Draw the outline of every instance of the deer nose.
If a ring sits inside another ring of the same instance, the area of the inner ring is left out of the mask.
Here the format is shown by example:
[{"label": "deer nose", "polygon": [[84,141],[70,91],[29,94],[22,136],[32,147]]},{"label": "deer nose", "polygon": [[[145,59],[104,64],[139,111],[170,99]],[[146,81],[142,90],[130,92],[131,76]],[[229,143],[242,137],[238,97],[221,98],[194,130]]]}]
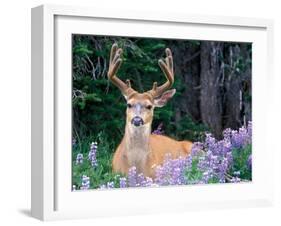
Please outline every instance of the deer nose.
[{"label": "deer nose", "polygon": [[144,124],[143,119],[141,117],[137,116],[135,116],[131,121],[132,124],[137,127]]}]

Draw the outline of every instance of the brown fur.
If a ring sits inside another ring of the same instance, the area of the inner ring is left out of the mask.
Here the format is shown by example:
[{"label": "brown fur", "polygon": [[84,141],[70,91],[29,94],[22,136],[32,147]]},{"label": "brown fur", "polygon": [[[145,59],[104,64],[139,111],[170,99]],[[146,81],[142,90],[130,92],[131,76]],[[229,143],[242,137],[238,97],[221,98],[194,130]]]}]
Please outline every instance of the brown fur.
[{"label": "brown fur", "polygon": [[[172,158],[177,158],[181,156],[187,156],[191,151],[192,143],[188,141],[177,141],[166,136],[151,134],[151,125],[153,117],[153,111],[144,112],[142,116],[144,119],[144,125],[140,127],[134,127],[130,122],[131,118],[133,117],[129,109],[127,109],[127,118],[126,123],[125,134],[121,142],[115,152],[113,159],[113,171],[127,175],[128,173],[128,169],[133,166],[136,166],[138,173],[142,173],[146,176],[154,178],[155,176],[155,167],[162,164],[164,160],[165,155],[169,153],[172,155]],[[147,103],[148,99],[147,99],[142,96],[142,103]],[[129,103],[133,103],[141,100],[138,98],[135,99]]]}]

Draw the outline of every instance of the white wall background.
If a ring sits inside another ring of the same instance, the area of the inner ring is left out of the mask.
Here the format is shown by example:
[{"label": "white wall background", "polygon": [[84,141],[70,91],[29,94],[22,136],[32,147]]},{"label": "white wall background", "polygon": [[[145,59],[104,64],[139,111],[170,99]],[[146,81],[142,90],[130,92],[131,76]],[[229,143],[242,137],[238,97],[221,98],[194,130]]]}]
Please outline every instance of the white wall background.
[{"label": "white wall background", "polygon": [[281,225],[281,199],[280,193],[281,189],[280,150],[279,144],[281,125],[280,121],[281,111],[281,70],[279,66],[281,59],[281,18],[280,7],[277,0],[258,1],[234,0],[230,1],[220,0],[205,1],[201,0],[183,0],[163,1],[141,0],[137,1],[121,0],[117,1],[111,0],[82,0],[78,2],[74,0],[41,1],[31,0],[11,0],[1,2],[0,15],[0,34],[0,92],[1,96],[0,103],[0,170],[0,225],[32,225],[43,224],[29,216],[30,198],[30,92],[30,8],[45,3],[65,4],[107,8],[112,7],[117,9],[132,9],[175,12],[198,14],[270,18],[275,20],[274,48],[275,52],[275,106],[269,110],[274,112],[274,117],[269,121],[272,135],[272,146],[275,150],[275,172],[271,176],[275,177],[276,203],[274,207],[266,208],[201,211],[173,214],[124,217],[101,219],[52,222],[47,224],[56,225],[162,225],[175,225],[179,224],[192,225],[237,225],[241,224],[246,225],[260,224],[265,225]]}]

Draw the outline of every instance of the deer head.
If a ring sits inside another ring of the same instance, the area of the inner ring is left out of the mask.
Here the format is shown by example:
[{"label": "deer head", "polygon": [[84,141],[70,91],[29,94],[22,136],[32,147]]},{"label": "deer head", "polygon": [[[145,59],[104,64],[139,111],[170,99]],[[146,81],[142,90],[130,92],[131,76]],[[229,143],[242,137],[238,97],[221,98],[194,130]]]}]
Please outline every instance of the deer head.
[{"label": "deer head", "polygon": [[151,125],[153,117],[154,107],[163,107],[167,102],[175,94],[176,90],[174,89],[169,90],[172,86],[174,82],[173,61],[171,50],[167,48],[166,51],[166,56],[165,60],[160,59],[158,62],[160,67],[164,74],[167,80],[165,83],[160,86],[157,85],[157,82],[154,82],[152,89],[144,93],[140,93],[133,89],[131,86],[130,80],[126,80],[126,82],[124,82],[118,78],[116,74],[122,62],[121,56],[122,54],[122,49],[118,48],[117,44],[113,44],[111,51],[110,58],[108,74],[108,78],[113,84],[119,88],[125,98],[127,102],[127,108],[126,112],[127,118],[127,123],[135,127],[139,127],[145,125]]}]

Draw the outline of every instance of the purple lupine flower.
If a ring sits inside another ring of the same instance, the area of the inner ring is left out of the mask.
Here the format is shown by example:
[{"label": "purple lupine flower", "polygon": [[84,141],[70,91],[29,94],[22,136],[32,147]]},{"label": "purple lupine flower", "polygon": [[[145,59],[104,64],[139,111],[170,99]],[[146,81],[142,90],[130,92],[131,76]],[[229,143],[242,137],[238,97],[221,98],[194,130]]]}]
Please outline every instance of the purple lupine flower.
[{"label": "purple lupine flower", "polygon": [[230,143],[231,139],[232,131],[230,128],[228,128],[224,130],[223,133],[223,139],[229,141]]},{"label": "purple lupine flower", "polygon": [[80,189],[83,190],[88,190],[90,187],[90,178],[88,176],[84,175],[82,177],[82,181]]},{"label": "purple lupine flower", "polygon": [[126,177],[120,177],[119,180],[120,188],[126,188],[127,186],[127,181]]},{"label": "purple lupine flower", "polygon": [[250,143],[251,143],[251,134],[249,134],[247,128],[243,127],[242,127],[237,131],[238,130],[233,130],[231,136],[231,143],[234,148],[242,148],[246,145]]},{"label": "purple lupine flower", "polygon": [[173,174],[173,184],[179,185],[187,183],[186,182],[185,175],[184,175],[189,162],[188,161],[188,157],[181,157],[181,155],[178,159],[174,159],[173,162],[173,169],[174,167]]},{"label": "purple lupine flower", "polygon": [[114,187],[114,182],[112,181],[108,182],[107,183],[107,188],[110,189],[114,188],[115,186]]},{"label": "purple lupine flower", "polygon": [[[242,127],[238,130],[234,130],[228,129],[224,130],[223,135],[223,140],[217,141],[213,138],[211,134],[206,134],[206,138],[204,144],[204,149],[206,154],[200,157],[197,167],[203,174],[202,180],[205,184],[210,178],[214,177],[218,179],[220,183],[226,182],[225,176],[233,162],[232,152],[234,148],[242,148],[251,143],[251,127],[252,125],[250,121],[247,128]],[[241,180],[237,174],[231,181],[237,182]]]},{"label": "purple lupine flower", "polygon": [[98,163],[97,162],[96,156],[97,148],[97,142],[92,142],[90,148],[90,150],[88,156],[89,161],[90,160],[92,168],[93,167],[97,167]]},{"label": "purple lupine flower", "polygon": [[128,174],[128,186],[131,187],[136,187],[137,185],[137,176],[136,167],[134,166],[130,168]]},{"label": "purple lupine flower", "polygon": [[172,175],[172,184],[174,185],[178,185],[182,184],[181,173],[181,169],[178,167],[174,169]]},{"label": "purple lupine flower", "polygon": [[185,162],[186,160],[186,168],[189,169],[192,167],[193,157],[193,156],[191,153],[190,155],[186,157]]},{"label": "purple lupine flower", "polygon": [[100,190],[109,189],[115,188],[115,186],[114,181],[110,181],[105,184],[101,184],[99,187]]},{"label": "purple lupine flower", "polygon": [[241,179],[238,177],[234,177],[230,179],[230,182],[233,183],[237,183],[241,182]]},{"label": "purple lupine flower", "polygon": [[157,184],[154,184],[153,179],[149,177],[146,177],[146,179],[145,186],[148,187],[154,186]]},{"label": "purple lupine flower", "polygon": [[152,185],[153,183],[153,179],[149,177],[145,177],[143,173],[141,173],[137,175],[137,187],[148,187]]},{"label": "purple lupine flower", "polygon": [[232,151],[228,152],[227,152],[225,156],[227,160],[230,164],[233,163],[233,158]]},{"label": "purple lupine flower", "polygon": [[[134,166],[129,169],[127,180],[127,185],[129,187],[148,187],[153,185],[154,183],[153,179],[149,177],[145,177],[143,173],[137,174],[137,170],[135,166]],[[121,180],[123,180],[126,182],[125,178]],[[121,181],[120,182],[120,187],[121,185]],[[126,184],[124,184],[125,185],[126,187]]]},{"label": "purple lupine flower", "polygon": [[83,154],[82,153],[78,153],[76,157],[76,165],[84,163],[83,162]]},{"label": "purple lupine flower", "polygon": [[227,158],[223,157],[221,160],[220,164],[218,166],[218,171],[216,172],[217,178],[218,178],[220,183],[225,183],[226,181],[225,175],[227,172],[229,168],[230,164]]},{"label": "purple lupine flower", "polygon": [[145,177],[143,173],[137,174],[137,171],[135,166],[134,166],[129,169],[127,180],[127,184],[126,182],[126,178],[122,178],[122,182],[120,177],[120,187],[127,187],[125,186],[132,187],[148,187],[153,185],[154,183],[153,179],[149,177]]},{"label": "purple lupine flower", "polygon": [[252,122],[250,121],[249,120],[247,128],[243,126],[237,130],[225,129],[223,133],[224,137],[223,141],[224,140],[230,141],[232,149],[233,148],[242,148],[246,145],[250,144],[251,143],[252,133]]},{"label": "purple lupine flower", "polygon": [[166,154],[165,157],[164,162],[162,166],[157,166],[155,170],[156,174],[156,176],[155,180],[157,184],[162,185],[168,185],[172,183],[171,179],[172,165],[171,158],[171,154]]},{"label": "purple lupine flower", "polygon": [[190,162],[190,158],[186,158],[180,157],[177,159],[172,159],[171,154],[166,154],[164,162],[162,166],[157,166],[155,172],[156,176],[155,181],[158,185],[179,185],[184,184],[186,183],[184,175],[186,168]]},{"label": "purple lupine flower", "polygon": [[208,181],[214,177],[218,179],[220,183],[225,183],[225,175],[230,166],[232,162],[232,146],[230,141],[231,139],[232,131],[228,129],[224,131],[224,140],[217,141],[211,134],[206,134],[206,138],[204,144],[205,155],[200,156],[198,164],[198,168],[203,174],[201,183],[208,183]]},{"label": "purple lupine flower", "polygon": [[[120,188],[133,187],[148,187],[153,186],[155,185],[152,178],[148,177],[146,177],[141,173],[142,174],[137,174],[136,167],[135,168],[134,166],[129,169],[128,177],[119,177],[119,186]],[[106,183],[108,184],[103,184],[99,186],[99,189],[110,189],[115,187],[114,182],[112,181],[108,182]]]},{"label": "purple lupine flower", "polygon": [[191,154],[192,156],[196,155],[201,151],[203,150],[204,146],[204,144],[200,142],[194,142],[192,145]]},{"label": "purple lupine flower", "polygon": [[163,123],[160,123],[157,128],[157,129],[152,132],[152,134],[155,134],[160,135],[164,134],[164,131],[162,127],[163,127]]},{"label": "purple lupine flower", "polygon": [[243,143],[242,144],[241,135],[240,137],[238,131],[234,130],[233,129],[231,136],[231,142],[233,147],[235,148],[239,148],[241,147]]},{"label": "purple lupine flower", "polygon": [[209,149],[211,151],[215,150],[216,146],[216,140],[210,133],[206,133],[205,143],[203,144],[205,144],[205,148]]},{"label": "purple lupine flower", "polygon": [[209,170],[205,170],[203,173],[202,180],[201,182],[205,184],[207,184],[212,177],[213,175],[212,174],[212,170],[211,169],[207,169]]},{"label": "purple lupine flower", "polygon": [[105,184],[101,184],[99,187],[99,189],[104,190],[102,189],[107,189],[107,186]]},{"label": "purple lupine flower", "polygon": [[198,169],[202,172],[202,178],[201,183],[208,183],[210,179],[214,176],[214,169],[218,168],[217,167],[216,162],[217,164],[217,157],[212,155],[212,151],[210,150],[208,150],[205,155],[198,158],[199,160],[198,164],[197,165]]},{"label": "purple lupine flower", "polygon": [[137,182],[136,186],[139,187],[145,187],[146,185],[146,179],[143,173],[141,173],[137,175]]}]

